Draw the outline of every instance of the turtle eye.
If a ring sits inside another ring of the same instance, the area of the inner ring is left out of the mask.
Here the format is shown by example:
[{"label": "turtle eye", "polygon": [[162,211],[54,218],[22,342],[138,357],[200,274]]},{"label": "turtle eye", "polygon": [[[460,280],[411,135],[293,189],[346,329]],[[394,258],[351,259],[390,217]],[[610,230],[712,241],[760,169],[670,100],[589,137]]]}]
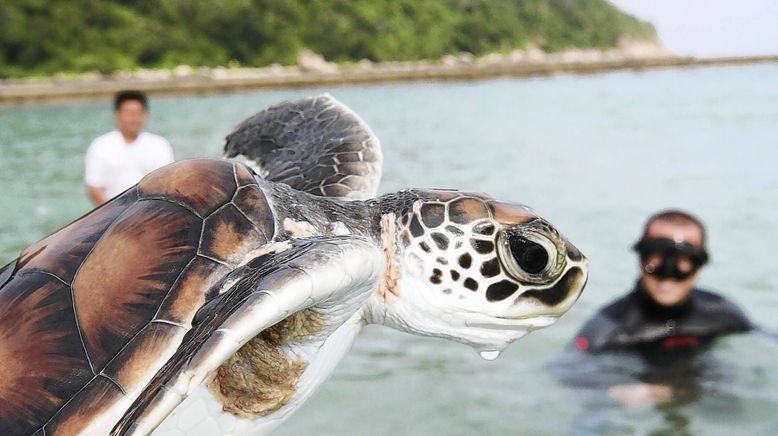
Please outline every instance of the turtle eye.
[{"label": "turtle eye", "polygon": [[561,269],[559,263],[557,246],[543,234],[531,231],[509,231],[500,235],[498,244],[501,262],[509,274],[519,281],[536,284],[548,282],[556,278],[555,276]]},{"label": "turtle eye", "polygon": [[510,248],[511,255],[521,269],[530,274],[535,275],[540,273],[545,269],[548,264],[549,259],[549,255],[545,248],[539,244],[519,236],[511,236],[508,241]]}]

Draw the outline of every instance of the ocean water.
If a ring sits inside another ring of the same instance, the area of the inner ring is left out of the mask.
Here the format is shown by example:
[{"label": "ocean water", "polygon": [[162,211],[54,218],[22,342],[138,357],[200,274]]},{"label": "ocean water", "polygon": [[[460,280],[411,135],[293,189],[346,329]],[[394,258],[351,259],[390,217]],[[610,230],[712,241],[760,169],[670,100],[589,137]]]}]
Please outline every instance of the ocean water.
[{"label": "ocean water", "polygon": [[[648,214],[665,207],[683,207],[699,215],[709,225],[711,261],[700,282],[737,302],[764,330],[778,332],[778,270],[775,252],[778,231],[778,65],[757,66],[613,73],[598,75],[440,83],[436,82],[153,98],[149,130],[169,138],[178,158],[221,156],[221,139],[235,124],[260,109],[281,100],[328,91],[359,113],[381,140],[385,156],[383,193],[405,187],[440,187],[482,191],[535,207],[564,233],[590,258],[590,281],[580,301],[554,326],[534,333],[512,345],[498,360],[487,362],[466,346],[440,340],[415,337],[378,326],[367,327],[333,377],[277,434],[389,435],[652,434],[778,434],[778,340],[756,334],[728,337],[710,351],[709,369],[697,375],[696,396],[664,407],[623,407],[608,399],[602,389],[562,384],[551,368],[577,330],[599,307],[629,289],[637,274],[636,258],[629,250]],[[83,154],[91,139],[112,127],[110,102],[0,108],[0,265],[12,260],[20,250],[89,210],[83,184]],[[597,373],[582,373],[583,383],[599,377]]]}]

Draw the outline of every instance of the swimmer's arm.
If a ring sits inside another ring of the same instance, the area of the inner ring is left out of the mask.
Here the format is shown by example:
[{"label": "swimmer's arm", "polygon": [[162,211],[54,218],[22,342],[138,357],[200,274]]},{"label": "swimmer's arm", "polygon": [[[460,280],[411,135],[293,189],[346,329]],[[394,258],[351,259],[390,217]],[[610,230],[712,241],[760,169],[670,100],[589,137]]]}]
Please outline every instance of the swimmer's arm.
[{"label": "swimmer's arm", "polygon": [[87,191],[88,195],[91,200],[95,205],[95,206],[99,206],[106,202],[108,199],[103,192],[102,188],[94,186],[87,185]]},{"label": "swimmer's arm", "polygon": [[106,175],[105,159],[100,157],[101,149],[96,144],[95,139],[89,147],[84,158],[84,178],[88,196],[95,206],[100,206],[108,200],[103,190],[105,183],[105,173]]},{"label": "swimmer's arm", "polygon": [[607,390],[609,397],[628,407],[633,406],[656,405],[662,405],[667,404],[673,400],[673,391],[671,387],[665,384],[651,383],[633,383],[631,384],[620,384],[612,386]]}]

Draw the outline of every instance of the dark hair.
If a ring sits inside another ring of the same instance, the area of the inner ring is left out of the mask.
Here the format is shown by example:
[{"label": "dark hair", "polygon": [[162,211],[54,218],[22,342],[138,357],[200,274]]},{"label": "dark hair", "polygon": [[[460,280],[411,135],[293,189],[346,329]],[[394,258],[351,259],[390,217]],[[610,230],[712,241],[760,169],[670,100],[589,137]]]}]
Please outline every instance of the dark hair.
[{"label": "dark hair", "polygon": [[143,92],[136,90],[125,90],[117,93],[114,98],[114,110],[117,111],[125,101],[133,101],[131,100],[139,101],[145,110],[148,110],[148,101],[146,96]]},{"label": "dark hair", "polygon": [[700,230],[702,238],[702,247],[705,247],[706,243],[706,229],[703,223],[695,216],[687,212],[677,209],[668,209],[656,213],[649,217],[644,227],[642,239],[645,239],[648,233],[649,227],[655,222],[660,222],[658,221],[681,225],[694,225]]}]

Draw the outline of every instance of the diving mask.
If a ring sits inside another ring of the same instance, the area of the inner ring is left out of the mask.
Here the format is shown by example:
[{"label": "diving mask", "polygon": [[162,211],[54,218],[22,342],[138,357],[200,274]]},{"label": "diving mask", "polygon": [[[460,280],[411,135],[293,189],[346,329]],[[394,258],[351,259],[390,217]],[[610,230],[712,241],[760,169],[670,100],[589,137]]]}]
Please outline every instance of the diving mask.
[{"label": "diving mask", "polygon": [[633,248],[639,253],[644,272],[660,279],[684,280],[696,273],[698,269],[708,261],[708,254],[704,248],[698,247],[684,241],[679,241],[667,238],[655,238],[647,239],[643,238]]}]

